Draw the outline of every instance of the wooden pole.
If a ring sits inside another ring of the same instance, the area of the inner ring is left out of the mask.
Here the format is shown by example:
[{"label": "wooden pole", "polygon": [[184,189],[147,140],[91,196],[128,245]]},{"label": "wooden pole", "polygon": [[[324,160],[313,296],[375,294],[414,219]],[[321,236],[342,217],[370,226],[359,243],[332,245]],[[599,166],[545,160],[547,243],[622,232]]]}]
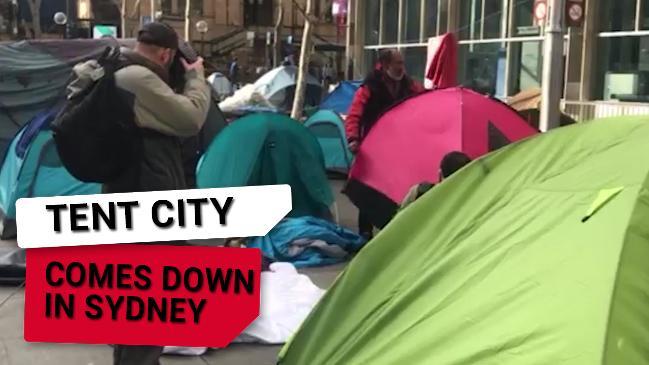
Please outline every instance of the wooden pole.
[{"label": "wooden pole", "polygon": [[291,117],[297,120],[302,116],[306,89],[306,81],[309,61],[312,50],[311,34],[312,30],[312,24],[313,0],[307,0],[305,19],[300,55],[296,89],[295,94]]},{"label": "wooden pole", "polygon": [[190,43],[190,35],[191,37],[190,31],[191,21],[190,17],[191,13],[191,0],[185,0],[185,5],[186,3],[185,10],[185,27],[184,32],[185,42]]},{"label": "wooden pole", "polygon": [[281,36],[283,26],[284,14],[284,0],[278,0],[278,11],[277,20],[276,24],[274,28],[274,45],[273,62],[272,64],[274,68],[278,67],[281,63],[281,49],[282,41]]},{"label": "wooden pole", "polygon": [[40,18],[40,14],[41,0],[28,0],[28,3],[32,17],[32,27],[34,34],[34,38],[37,39],[41,38],[42,33],[41,29]]}]

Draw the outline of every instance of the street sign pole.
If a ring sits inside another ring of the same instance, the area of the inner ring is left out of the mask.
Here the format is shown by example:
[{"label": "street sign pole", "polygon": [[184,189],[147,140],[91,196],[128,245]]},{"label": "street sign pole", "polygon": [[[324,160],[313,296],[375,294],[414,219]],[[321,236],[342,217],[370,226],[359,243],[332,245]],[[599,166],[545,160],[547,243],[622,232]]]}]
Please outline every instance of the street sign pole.
[{"label": "street sign pole", "polygon": [[348,0],[347,4],[346,25],[346,32],[345,55],[345,71],[345,79],[350,79],[353,77],[351,73],[353,72],[352,53],[352,47],[351,43],[352,33],[351,25],[352,7],[352,0]]},{"label": "street sign pole", "polygon": [[544,132],[559,126],[560,114],[561,88],[563,59],[563,37],[562,16],[565,11],[565,0],[548,0],[549,17],[547,23],[544,46],[542,93],[540,120],[540,129]]}]

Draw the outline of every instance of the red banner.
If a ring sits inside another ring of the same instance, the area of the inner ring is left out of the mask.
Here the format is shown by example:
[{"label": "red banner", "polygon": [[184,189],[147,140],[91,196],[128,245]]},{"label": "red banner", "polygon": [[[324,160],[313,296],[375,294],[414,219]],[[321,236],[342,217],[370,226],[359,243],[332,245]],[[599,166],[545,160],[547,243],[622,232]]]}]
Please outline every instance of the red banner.
[{"label": "red banner", "polygon": [[209,347],[225,347],[256,319],[259,313],[260,293],[261,252],[255,249],[137,244],[28,249],[25,300],[24,336],[26,341],[39,342]]}]

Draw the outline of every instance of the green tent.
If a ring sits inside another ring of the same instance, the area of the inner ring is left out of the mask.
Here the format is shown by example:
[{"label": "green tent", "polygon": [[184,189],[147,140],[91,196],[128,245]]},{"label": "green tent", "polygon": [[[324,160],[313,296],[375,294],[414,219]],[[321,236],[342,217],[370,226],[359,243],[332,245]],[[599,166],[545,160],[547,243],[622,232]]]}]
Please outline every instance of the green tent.
[{"label": "green tent", "polygon": [[288,217],[307,216],[328,217],[329,207],[335,200],[327,179],[322,151],[315,137],[300,123],[282,114],[267,113],[249,114],[235,121],[226,127],[212,142],[199,162],[197,169],[197,183],[199,188],[210,188],[288,184],[292,187],[293,209]]},{"label": "green tent", "polygon": [[394,218],[353,260],[280,353],[280,364],[433,364],[437,365],[456,364],[649,364],[649,160],[649,117],[626,117],[568,126],[516,143],[478,159],[430,191]]}]

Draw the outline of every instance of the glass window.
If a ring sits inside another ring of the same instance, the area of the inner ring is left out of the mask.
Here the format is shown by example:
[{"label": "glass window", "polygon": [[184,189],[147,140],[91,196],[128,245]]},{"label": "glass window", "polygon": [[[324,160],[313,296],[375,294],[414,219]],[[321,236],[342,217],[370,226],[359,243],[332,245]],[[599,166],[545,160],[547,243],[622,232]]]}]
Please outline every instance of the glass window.
[{"label": "glass window", "polygon": [[599,7],[601,19],[600,26],[601,31],[607,32],[614,31],[626,31],[635,30],[636,1],[641,1],[639,0],[603,0],[601,6]]},{"label": "glass window", "polygon": [[420,42],[420,34],[421,4],[421,0],[404,0],[404,10],[402,19],[403,29],[404,29],[403,42],[410,43],[415,43]]},{"label": "glass window", "polygon": [[543,50],[541,41],[531,41],[529,42],[514,42],[511,46],[512,65],[513,65],[510,93],[512,95],[527,89],[540,87],[542,82],[542,60]]},{"label": "glass window", "polygon": [[499,43],[486,43],[484,44],[461,45],[459,49],[459,82],[464,86],[485,94],[496,95],[504,81],[505,75],[504,60],[505,56],[504,52]]},{"label": "glass window", "polygon": [[640,18],[641,23],[641,29],[645,29],[645,30],[649,29],[649,2],[645,1],[641,3],[641,15],[640,13],[641,19]]},{"label": "glass window", "polygon": [[[172,0],[162,0],[160,4],[161,6],[161,11],[162,11],[164,15],[170,15],[174,14],[175,16],[172,6]],[[176,10],[176,15],[178,11],[179,10]]]},{"label": "glass window", "polygon": [[597,83],[598,93],[604,100],[615,99],[626,101],[636,101],[649,102],[649,37],[614,37],[612,38],[600,38],[598,52],[601,56]]},{"label": "glass window", "polygon": [[379,45],[379,35],[380,13],[380,1],[367,1],[365,9],[366,22],[365,33],[365,43],[368,45]]},{"label": "glass window", "polygon": [[463,0],[460,4],[460,39],[477,39],[498,38],[500,37],[502,13],[502,0]]},{"label": "glass window", "polygon": [[480,35],[480,26],[479,22],[481,18],[481,0],[462,0],[460,4],[460,26],[459,39],[479,39]]},{"label": "glass window", "polygon": [[[168,15],[184,16],[185,12],[186,0],[162,0],[160,4],[163,14]],[[202,15],[203,9],[203,0],[191,0],[191,15]]]},{"label": "glass window", "polygon": [[433,37],[438,35],[437,31],[438,19],[439,14],[440,16],[439,6],[440,4],[438,0],[424,0],[425,4],[425,35],[428,37]]},{"label": "glass window", "polygon": [[483,38],[501,38],[501,27],[503,11],[502,7],[503,3],[501,0],[484,0],[484,5],[485,9],[484,14],[484,33]]},{"label": "glass window", "polygon": [[398,43],[398,29],[399,7],[399,0],[384,0],[383,25],[383,37],[382,44],[393,44]]},{"label": "glass window", "polygon": [[427,47],[410,47],[402,49],[402,52],[404,56],[405,65],[407,73],[414,79],[422,83],[424,82],[425,69],[427,61]]},{"label": "glass window", "polygon": [[364,64],[366,72],[369,72],[373,70],[377,61],[378,61],[378,50],[365,50],[364,53]]},{"label": "glass window", "polygon": [[514,0],[514,10],[513,14],[514,18],[514,23],[513,36],[521,36],[540,35],[540,27],[535,25],[533,14],[533,8],[534,0]]}]

